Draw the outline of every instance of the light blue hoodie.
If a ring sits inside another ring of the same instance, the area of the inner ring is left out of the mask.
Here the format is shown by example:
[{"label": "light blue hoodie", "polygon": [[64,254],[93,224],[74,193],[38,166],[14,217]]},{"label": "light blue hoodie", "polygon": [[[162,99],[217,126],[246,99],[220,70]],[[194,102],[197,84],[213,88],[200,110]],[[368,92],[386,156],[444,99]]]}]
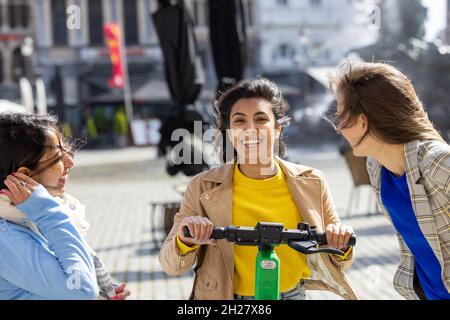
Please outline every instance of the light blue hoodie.
[{"label": "light blue hoodie", "polygon": [[91,300],[96,299],[99,293],[94,265],[89,248],[83,238],[71,223],[66,209],[62,206],[40,185],[28,200],[16,207],[26,215],[28,220],[36,224],[46,240],[42,239],[38,234],[25,227],[12,223],[0,218],[0,299],[30,299],[34,300],[59,299]]}]

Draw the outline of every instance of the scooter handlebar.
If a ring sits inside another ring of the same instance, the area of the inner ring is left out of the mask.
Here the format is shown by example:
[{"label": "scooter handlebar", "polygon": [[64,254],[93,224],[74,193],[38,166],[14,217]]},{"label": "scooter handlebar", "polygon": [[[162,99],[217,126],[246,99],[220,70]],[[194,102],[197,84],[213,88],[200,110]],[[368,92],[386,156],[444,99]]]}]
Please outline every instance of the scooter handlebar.
[{"label": "scooter handlebar", "polygon": [[[226,239],[230,241],[236,242],[236,233],[237,227],[226,227],[228,228],[221,227],[217,227],[212,230],[211,239]],[[314,233],[310,233],[310,239],[298,239],[301,240],[305,240],[316,241],[320,245],[327,245],[327,238],[325,233],[320,234]],[[346,246],[356,246],[356,239],[355,235],[351,235],[351,236]],[[185,238],[193,238],[187,226],[184,226],[183,233]]]}]

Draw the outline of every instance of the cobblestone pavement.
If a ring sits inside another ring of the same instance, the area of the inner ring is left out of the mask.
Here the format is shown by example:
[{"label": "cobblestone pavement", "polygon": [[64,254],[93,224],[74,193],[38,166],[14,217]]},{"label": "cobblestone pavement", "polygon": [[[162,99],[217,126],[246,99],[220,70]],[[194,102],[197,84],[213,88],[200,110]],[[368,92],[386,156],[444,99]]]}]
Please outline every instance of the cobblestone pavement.
[{"label": "cobblestone pavement", "polygon": [[[152,202],[179,201],[181,196],[173,189],[187,180],[183,177],[170,177],[166,174],[163,160],[154,160],[154,149],[143,148],[99,153],[88,151],[81,152],[77,157],[78,166],[73,169],[68,191],[86,205],[88,218],[91,224],[88,241],[98,252],[117,282],[126,282],[132,291],[131,299],[186,299],[190,292],[193,278],[191,273],[178,277],[169,277],[163,272],[158,260],[158,253],[164,237],[162,211],[151,206]],[[358,238],[356,261],[347,274],[350,281],[362,299],[401,299],[392,286],[392,279],[399,261],[398,244],[392,228],[383,216],[362,216],[371,200],[369,190],[361,190],[360,205],[355,208],[352,216],[345,218],[342,213],[343,221],[353,226]],[[316,167],[325,173],[336,201],[339,212],[347,212],[347,205],[352,186],[350,175],[345,164],[335,151],[309,152],[298,150],[290,155],[291,160]],[[339,299],[334,294],[323,292],[308,292],[308,299]]]}]

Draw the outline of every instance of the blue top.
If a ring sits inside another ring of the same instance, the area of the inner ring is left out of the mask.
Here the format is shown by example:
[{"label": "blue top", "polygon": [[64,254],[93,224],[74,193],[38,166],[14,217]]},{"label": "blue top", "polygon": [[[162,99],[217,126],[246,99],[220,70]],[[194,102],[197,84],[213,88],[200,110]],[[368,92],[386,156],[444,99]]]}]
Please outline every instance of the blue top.
[{"label": "blue top", "polygon": [[0,219],[0,299],[31,299],[35,300],[56,299],[71,299],[80,300],[97,298],[99,292],[93,260],[90,250],[82,237],[71,223],[68,215],[65,210],[47,191],[43,186],[39,186],[29,199],[17,207],[26,215],[29,220],[37,224],[46,241],[27,228]]},{"label": "blue top", "polygon": [[384,205],[389,213],[393,223],[397,231],[401,236],[411,251],[415,259],[415,267],[420,283],[427,298],[431,300],[445,300],[450,299],[450,295],[445,287],[441,276],[442,270],[441,266],[436,256],[421,230],[413,209],[408,186],[406,176],[398,177],[383,167],[381,177],[381,197]]}]

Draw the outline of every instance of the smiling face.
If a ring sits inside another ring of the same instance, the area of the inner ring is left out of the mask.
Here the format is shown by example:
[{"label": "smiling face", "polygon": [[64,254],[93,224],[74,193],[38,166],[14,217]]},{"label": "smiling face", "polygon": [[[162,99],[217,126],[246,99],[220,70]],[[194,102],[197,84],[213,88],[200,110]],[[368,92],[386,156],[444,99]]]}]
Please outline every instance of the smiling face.
[{"label": "smiling face", "polygon": [[55,132],[49,131],[47,142],[45,147],[46,151],[40,160],[37,169],[31,171],[26,168],[21,167],[18,171],[28,175],[41,184],[53,195],[62,195],[65,191],[69,177],[68,177],[70,169],[74,166],[74,162],[73,157],[59,137]]},{"label": "smiling face", "polygon": [[258,98],[244,98],[238,100],[233,106],[230,115],[230,137],[234,148],[238,154],[238,157],[241,164],[266,164],[274,157],[274,147],[277,136],[279,136],[281,129],[276,123],[275,117],[270,103],[264,99]]}]

